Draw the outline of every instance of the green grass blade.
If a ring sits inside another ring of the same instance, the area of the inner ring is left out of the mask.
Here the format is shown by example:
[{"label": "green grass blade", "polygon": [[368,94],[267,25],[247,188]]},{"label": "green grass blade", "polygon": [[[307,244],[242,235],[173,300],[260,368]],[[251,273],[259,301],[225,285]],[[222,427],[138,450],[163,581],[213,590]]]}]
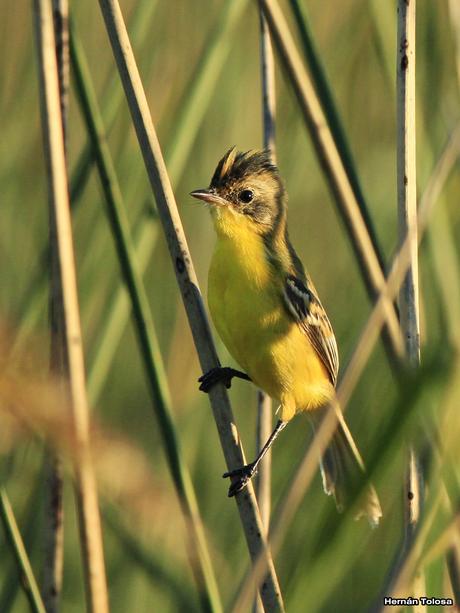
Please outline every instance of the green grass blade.
[{"label": "green grass blade", "polygon": [[[158,0],[144,0],[137,3],[136,4],[131,17],[129,27],[133,41],[143,45],[149,34],[153,16],[158,6]],[[73,204],[78,201],[85,188],[94,161],[91,143],[87,142],[79,156],[74,168],[70,185],[70,197]],[[103,114],[107,132],[109,131],[116,118],[118,112],[123,101],[123,94],[122,90],[119,86],[116,70],[114,70],[111,75],[108,83],[104,89],[104,93],[102,102]]]},{"label": "green grass blade", "polygon": [[17,523],[5,488],[0,485],[0,514],[7,538],[12,549],[16,562],[21,580],[20,582],[28,599],[31,609],[35,613],[46,613],[45,608],[40,593]]},{"label": "green grass blade", "polygon": [[[16,334],[16,346],[20,346],[23,340],[37,324],[40,317],[45,311],[47,295],[46,285],[47,273],[47,267],[50,255],[49,248],[47,244],[38,258],[38,262],[35,268],[36,272],[32,278],[25,292],[22,300],[24,307],[19,327]],[[69,181],[70,202],[73,209],[78,210],[77,206],[87,183],[93,163],[93,156],[91,145],[88,141],[84,146],[76,162]],[[142,44],[149,32],[149,25],[158,4],[158,0],[145,0],[136,4],[131,20],[130,29],[134,40]],[[114,121],[123,99],[123,93],[118,84],[117,74],[115,70],[104,89],[103,106],[106,125],[110,127]],[[98,240],[95,236],[93,240]]]},{"label": "green grass blade", "polygon": [[315,43],[308,19],[305,7],[300,4],[299,0],[289,0],[293,12],[300,36],[306,61],[310,70],[315,87],[333,136],[336,142],[338,151],[341,158],[359,207],[382,271],[386,270],[383,252],[378,241],[377,235],[361,185],[356,167],[340,117],[328,79]]},{"label": "green grass blade", "polygon": [[[88,379],[88,392],[92,405],[96,405],[108,376],[109,370],[129,319],[131,312],[131,302],[129,296],[119,284],[114,291],[107,306],[106,313],[99,326],[99,333],[94,343],[94,354],[90,364]],[[158,237],[158,225],[152,217],[142,216],[135,229],[134,237],[136,263],[140,274],[145,270]]]}]

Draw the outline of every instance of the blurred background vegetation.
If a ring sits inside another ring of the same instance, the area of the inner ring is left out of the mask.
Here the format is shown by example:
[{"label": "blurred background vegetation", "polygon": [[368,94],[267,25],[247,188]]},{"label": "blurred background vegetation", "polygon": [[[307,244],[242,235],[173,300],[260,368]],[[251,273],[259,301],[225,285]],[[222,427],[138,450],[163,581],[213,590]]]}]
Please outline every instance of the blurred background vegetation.
[{"label": "blurred background vegetation", "polygon": [[[186,530],[165,459],[134,330],[129,320],[119,343],[109,351],[107,376],[92,382],[92,368],[113,295],[123,284],[97,173],[93,167],[84,188],[76,191],[73,220],[86,361],[94,414],[100,426],[123,438],[146,455],[150,470],[144,496],[128,497],[123,486],[109,488],[101,478],[101,504],[112,611],[199,611],[200,607],[184,544]],[[215,236],[207,211],[188,195],[191,190],[207,186],[218,159],[232,144],[243,150],[262,146],[258,10],[255,1],[196,0],[192,2],[122,1],[122,5],[189,242],[203,293]],[[98,6],[90,2],[71,3],[72,17],[91,70],[134,237],[151,225],[151,252],[144,276],[171,392],[174,418],[196,491],[223,603],[228,609],[248,568],[249,560],[235,504],[227,498],[227,485],[221,477],[225,467],[207,397],[198,391],[196,380],[201,373],[165,243],[152,211],[155,205]],[[48,238],[47,186],[40,121],[36,55],[31,3],[21,1],[0,6],[0,189],[1,317],[23,351],[38,356],[45,375],[48,354],[46,249]],[[302,0],[350,144],[379,239],[388,262],[397,247],[395,75],[396,15],[395,2],[348,0],[326,5],[322,0]],[[302,502],[275,562],[288,611],[364,611],[377,595],[402,535],[402,439],[386,439],[385,465],[375,478],[385,517],[377,530],[336,513],[333,501],[323,494],[319,475]],[[337,334],[342,365],[346,364],[371,308],[356,261],[314,153],[289,83],[277,68],[277,160],[289,194],[289,222],[292,240],[314,281]],[[457,165],[444,188],[420,256],[422,360],[429,364],[420,395],[401,399],[381,344],[375,349],[350,402],[347,419],[365,458],[370,458],[393,414],[411,403],[429,425],[433,410],[442,423],[445,391],[452,381],[446,368],[447,347],[452,344],[442,292],[443,283],[449,278],[449,291],[457,291],[460,250],[460,176]],[[418,190],[421,195],[444,144],[459,119],[458,36],[446,1],[419,0],[417,10],[417,154]],[[2,445],[2,475],[36,573],[40,577],[43,442],[38,438]],[[83,611],[84,593],[73,493],[68,479],[65,488],[65,550],[62,612]],[[300,416],[283,434],[273,451],[273,505],[282,497],[312,436],[307,421]],[[231,399],[247,455],[253,456],[255,443],[256,389],[237,380],[231,388]],[[0,532],[0,611],[28,611],[4,535]],[[68,158],[71,175],[88,140],[75,94],[71,89],[68,131]],[[192,115],[181,115],[191,99],[191,88],[213,36],[215,57]],[[428,594],[449,594],[442,552],[427,564]],[[123,460],[104,467],[106,479],[131,480],[129,452]],[[328,541],[340,524],[341,536],[333,554],[334,573],[326,563]],[[448,521],[442,514],[431,531],[437,535]],[[233,364],[222,345],[218,345],[222,363]],[[459,452],[452,447],[454,469]]]}]

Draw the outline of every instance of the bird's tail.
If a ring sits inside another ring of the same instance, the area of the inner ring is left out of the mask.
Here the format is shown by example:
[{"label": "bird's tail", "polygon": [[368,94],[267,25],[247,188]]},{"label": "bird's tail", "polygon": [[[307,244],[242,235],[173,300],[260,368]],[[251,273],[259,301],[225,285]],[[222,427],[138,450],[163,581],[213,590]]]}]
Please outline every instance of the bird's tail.
[{"label": "bird's tail", "polygon": [[[324,489],[327,494],[334,496],[338,510],[341,511],[346,507],[351,495],[356,492],[363,477],[365,470],[364,463],[339,408],[337,412],[338,422],[337,427],[329,445],[320,461],[320,465]],[[382,512],[377,494],[373,486],[369,484],[362,493],[357,509],[356,520],[365,515],[373,526],[378,525]],[[320,409],[319,411],[312,411],[310,414],[314,428],[321,422],[324,416],[324,411]]]}]

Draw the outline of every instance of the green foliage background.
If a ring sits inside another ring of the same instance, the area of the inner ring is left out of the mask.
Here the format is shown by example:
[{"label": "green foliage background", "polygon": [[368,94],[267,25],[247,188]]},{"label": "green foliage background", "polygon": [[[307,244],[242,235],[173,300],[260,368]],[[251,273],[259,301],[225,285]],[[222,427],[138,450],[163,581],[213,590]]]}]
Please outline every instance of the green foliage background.
[{"label": "green foliage background", "polygon": [[[158,509],[154,516],[143,514],[141,505],[102,496],[106,557],[112,610],[116,612],[200,610],[184,544],[185,527],[164,456],[132,324],[127,325],[94,411],[99,422],[137,443],[149,458],[157,497],[149,503]],[[31,3],[21,1],[0,6],[0,206],[1,316],[27,347],[29,337],[42,339],[39,349],[45,366],[48,353],[46,283],[32,301],[31,284],[39,277],[48,236],[47,189],[40,124],[36,58]],[[352,0],[328,3],[318,0],[302,1],[349,140],[380,242],[389,261],[397,245],[395,73],[396,17],[395,2]],[[305,497],[275,561],[289,611],[362,611],[375,599],[402,535],[401,438],[388,437],[384,442],[388,452],[376,480],[385,518],[377,530],[336,513],[333,502],[323,495],[319,475]],[[168,375],[175,421],[195,486],[223,602],[229,607],[247,570],[248,557],[234,502],[227,499],[223,458],[207,398],[196,389],[200,371],[164,240],[160,233],[144,277]],[[277,159],[289,193],[289,223],[292,240],[312,276],[337,333],[342,365],[346,364],[371,308],[346,234],[339,219],[288,82],[277,69]],[[199,101],[200,113],[185,126],[193,144],[172,182],[203,293],[215,237],[207,211],[188,196],[190,190],[207,186],[218,159],[232,144],[243,150],[261,146],[262,134],[257,3],[232,0],[245,5],[230,31],[221,33],[220,49],[229,49],[214,81]],[[221,0],[157,2],[132,41],[161,143],[169,156],[194,73],[226,3]],[[447,138],[459,118],[459,85],[456,69],[455,35],[446,1],[419,0],[417,11],[417,126],[418,186],[420,195]],[[456,284],[460,239],[459,177],[458,166],[444,188],[433,231],[420,249],[420,267],[423,358],[430,366],[414,411],[425,418],[433,408],[442,417],[446,347],[451,343],[435,255],[451,244],[449,275]],[[88,371],[91,367],[109,300],[122,281],[96,172],[94,168],[75,208],[74,227],[80,298]],[[381,345],[374,352],[349,405],[348,420],[365,458],[371,456],[394,412],[408,410],[415,401],[410,394],[402,403]],[[38,577],[41,561],[42,445],[38,440],[24,442],[2,460],[2,473]],[[148,221],[153,200],[124,98],[107,134],[134,233]],[[105,99],[116,70],[99,9],[94,2],[72,2],[74,22],[87,55],[100,102]],[[65,491],[65,561],[62,611],[83,611],[83,584],[72,490],[68,479]],[[273,451],[273,505],[281,499],[311,436],[308,422],[300,416],[283,434]],[[230,394],[247,455],[251,456],[255,446],[256,394],[251,385],[235,381]],[[12,556],[0,534],[0,610],[18,613],[29,609],[15,574]],[[72,90],[68,131],[68,159],[72,170],[88,137]],[[441,556],[427,565],[429,594],[447,593]],[[123,537],[126,531],[151,561],[139,560]],[[124,0],[121,7],[128,21],[137,3]],[[221,362],[233,363],[220,344]],[[333,541],[336,528],[342,530],[340,542]],[[118,79],[112,97],[122,93]]]}]

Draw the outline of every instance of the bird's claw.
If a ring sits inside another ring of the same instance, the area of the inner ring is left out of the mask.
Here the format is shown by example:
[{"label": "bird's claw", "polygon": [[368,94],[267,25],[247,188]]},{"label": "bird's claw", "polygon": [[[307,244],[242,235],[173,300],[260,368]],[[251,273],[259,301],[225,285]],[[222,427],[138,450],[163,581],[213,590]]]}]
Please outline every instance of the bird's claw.
[{"label": "bird's claw", "polygon": [[229,389],[231,386],[231,381],[233,377],[232,369],[227,367],[216,367],[199,377],[198,382],[200,383],[199,390],[208,393],[213,386],[220,382],[224,383],[226,388]]},{"label": "bird's claw", "polygon": [[224,478],[229,478],[233,480],[229,488],[228,494],[229,498],[234,496],[245,488],[251,479],[256,473],[256,466],[252,463],[222,474]]}]

